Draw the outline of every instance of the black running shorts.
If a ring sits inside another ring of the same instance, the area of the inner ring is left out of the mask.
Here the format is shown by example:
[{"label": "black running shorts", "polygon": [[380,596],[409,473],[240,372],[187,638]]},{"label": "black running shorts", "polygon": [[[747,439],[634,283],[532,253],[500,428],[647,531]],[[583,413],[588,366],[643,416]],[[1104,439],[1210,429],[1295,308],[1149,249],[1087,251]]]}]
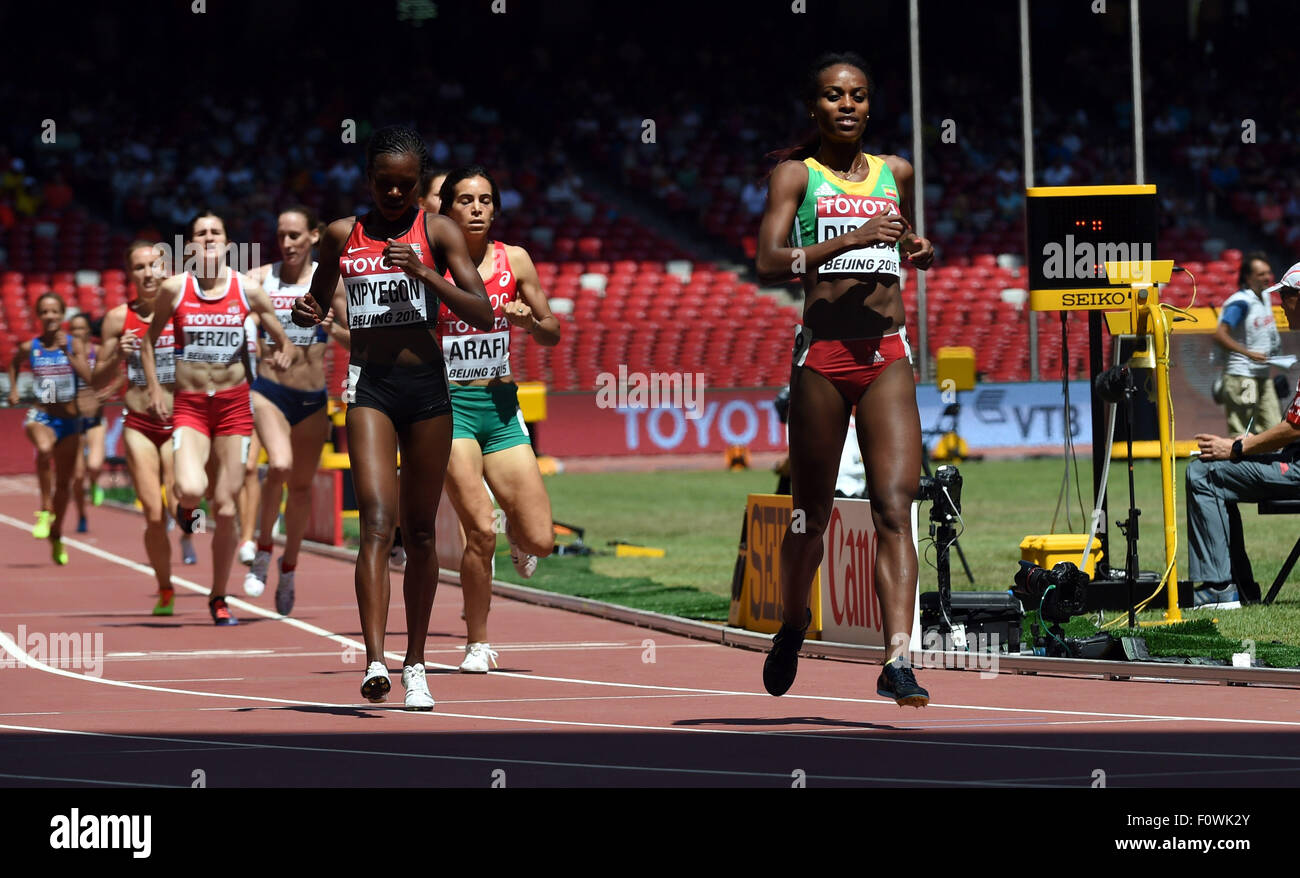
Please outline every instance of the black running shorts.
[{"label": "black running shorts", "polygon": [[386,364],[371,364],[354,360],[349,365],[348,393],[344,400],[351,406],[375,408],[385,413],[399,432],[415,422],[453,413],[452,409],[446,371],[441,361],[411,366]]}]

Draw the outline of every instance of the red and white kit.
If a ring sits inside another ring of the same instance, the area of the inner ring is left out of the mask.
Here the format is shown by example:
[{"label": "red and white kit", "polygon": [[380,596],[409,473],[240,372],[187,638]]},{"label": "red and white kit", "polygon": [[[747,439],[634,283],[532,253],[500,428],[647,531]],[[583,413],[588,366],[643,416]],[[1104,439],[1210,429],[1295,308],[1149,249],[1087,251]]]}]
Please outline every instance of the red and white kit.
[{"label": "red and white kit", "polygon": [[[194,363],[228,365],[240,358],[247,344],[245,322],[251,311],[246,295],[236,272],[230,271],[225,289],[220,296],[210,299],[202,296],[193,275],[186,273],[182,294],[173,316],[177,360]],[[236,386],[217,392],[175,391],[173,423],[175,427],[192,427],[208,436],[233,435],[252,436],[253,421],[249,399],[249,385],[247,379]]]},{"label": "red and white kit", "polygon": [[[170,321],[163,329],[155,345],[155,366],[159,383],[167,385],[175,384],[174,325]],[[156,446],[160,446],[172,436],[172,424],[157,420],[146,412],[128,412],[124,420],[124,427],[132,429],[146,436]],[[128,307],[123,327],[123,334],[131,333],[137,338],[142,338],[148,333],[151,323],[138,315],[135,311]],[[148,386],[139,350],[128,356],[126,365],[128,380],[135,386]]]},{"label": "red and white kit", "polygon": [[[436,296],[421,280],[391,265],[383,255],[388,242],[367,236],[362,219],[353,225],[340,257],[340,273],[347,291],[349,328],[353,330],[434,325],[437,320],[439,302]],[[412,226],[394,241],[411,245],[422,262],[433,270],[438,271],[425,231],[425,211],[418,209]]]},{"label": "red and white kit", "polygon": [[[436,332],[441,341],[449,380],[458,381],[503,377],[510,374],[509,357],[510,325],[502,307],[517,297],[517,279],[511,270],[505,245],[499,241],[493,241],[493,274],[483,283],[493,309],[494,319],[492,328],[486,331],[477,329],[458,317],[444,303],[440,308]],[[453,281],[448,271],[447,280]]]}]

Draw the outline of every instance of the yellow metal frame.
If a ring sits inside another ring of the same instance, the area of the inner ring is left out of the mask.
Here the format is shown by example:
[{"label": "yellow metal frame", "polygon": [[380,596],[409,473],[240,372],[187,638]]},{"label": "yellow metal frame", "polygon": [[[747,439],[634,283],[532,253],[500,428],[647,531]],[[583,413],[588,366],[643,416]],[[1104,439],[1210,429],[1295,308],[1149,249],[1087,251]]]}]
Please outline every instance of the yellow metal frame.
[{"label": "yellow metal frame", "polygon": [[1152,184],[1131,184],[1127,185],[1070,186],[1052,187],[1026,187],[1026,197],[1062,197],[1085,196],[1120,195],[1143,195],[1156,194],[1156,186]]},{"label": "yellow metal frame", "polygon": [[[1132,305],[1129,315],[1137,336],[1150,335],[1149,347],[1154,353],[1164,528],[1164,542],[1167,577],[1165,587],[1168,600],[1166,619],[1170,623],[1182,620],[1178,602],[1176,510],[1174,500],[1174,444],[1169,413],[1170,403],[1169,357],[1166,318],[1160,307],[1158,278],[1163,277],[1166,283],[1171,276],[1172,261],[1155,261],[1135,267],[1133,263],[1106,262],[1107,277],[1113,285],[1130,287]],[[1143,282],[1133,282],[1134,277],[1146,278]]]}]

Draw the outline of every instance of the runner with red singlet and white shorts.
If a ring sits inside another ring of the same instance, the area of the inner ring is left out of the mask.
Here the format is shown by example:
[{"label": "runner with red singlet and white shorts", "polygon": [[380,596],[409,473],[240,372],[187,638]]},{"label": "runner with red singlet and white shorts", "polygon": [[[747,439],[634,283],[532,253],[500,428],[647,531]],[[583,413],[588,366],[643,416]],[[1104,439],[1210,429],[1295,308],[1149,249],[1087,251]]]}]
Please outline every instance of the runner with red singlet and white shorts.
[{"label": "runner with red singlet and white shorts", "polygon": [[[209,599],[209,611],[216,625],[238,625],[225,602],[227,583],[236,548],[236,500],[253,427],[244,354],[246,345],[244,321],[250,313],[258,314],[273,337],[283,346],[288,342],[265,291],[225,263],[226,231],[220,216],[204,211],[189,224],[191,246],[199,247],[198,273],[187,271],[164,281],[142,352],[143,367],[149,384],[151,414],[160,421],[171,415],[177,500],[181,516],[198,507],[209,488],[208,462],[214,463],[212,501],[216,523],[213,541],[213,584]],[[173,324],[175,336],[176,391],[170,405],[157,376],[155,347],[167,324]],[[284,369],[291,358],[282,350],[267,366]]]}]

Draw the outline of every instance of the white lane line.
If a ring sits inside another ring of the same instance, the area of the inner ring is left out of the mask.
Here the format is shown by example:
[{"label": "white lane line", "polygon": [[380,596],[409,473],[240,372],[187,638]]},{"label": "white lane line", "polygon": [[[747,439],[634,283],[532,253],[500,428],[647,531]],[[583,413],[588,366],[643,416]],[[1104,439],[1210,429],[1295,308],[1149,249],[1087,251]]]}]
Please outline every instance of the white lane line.
[{"label": "white lane line", "polygon": [[[685,732],[851,742],[856,744],[875,742],[924,746],[1047,752],[1056,753],[1118,754],[1300,762],[1300,757],[1262,755],[1130,750],[1099,748],[1056,747],[1045,745],[1003,744],[967,741],[960,742],[889,737],[878,733],[885,730],[869,729],[858,735],[826,735],[774,730],[742,730],[677,724],[662,726],[619,723],[598,723],[577,721],[484,715],[471,715],[443,712],[415,712],[386,707],[382,709],[397,715],[460,718],[482,721],[556,727],[573,727],[664,732]],[[372,708],[376,705],[338,704],[168,688],[87,676],[52,667],[34,659],[5,634],[0,631],[0,647],[14,656],[24,665],[53,674],[113,686],[202,697],[261,702],[284,706],[312,706],[355,710]],[[901,733],[910,729],[903,728],[887,730]],[[237,708],[216,708],[226,710]]]},{"label": "white lane line", "polygon": [[[1300,727],[1299,721],[1168,715],[1153,715],[1106,712],[938,703],[932,702],[930,708],[1069,716],[1236,725]],[[578,685],[717,695],[769,699],[768,694],[756,692],[626,683],[500,671],[494,671],[489,675],[537,681],[568,683]],[[282,616],[227,594],[228,604],[275,621],[279,621],[301,630],[330,640],[340,645],[364,652],[364,644],[295,618]],[[66,537],[64,543],[152,577],[153,569],[125,558]],[[891,704],[888,700],[877,698],[857,698],[832,696],[788,694],[782,697],[787,700],[805,700],[852,704]],[[173,575],[172,582],[206,595],[209,590],[195,583]],[[25,523],[0,513],[0,522],[21,529],[29,529]],[[385,653],[385,658],[400,664],[405,656],[395,651]],[[458,666],[427,662],[425,666],[455,671]]]},{"label": "white lane line", "polygon": [[[194,744],[209,748],[217,745],[235,749],[258,749],[318,753],[338,755],[391,757],[434,761],[467,762],[578,769],[742,777],[770,778],[788,782],[791,775],[785,772],[768,772],[611,764],[519,759],[504,757],[467,756],[304,746],[135,735],[75,730],[4,725],[0,724],[0,728],[55,734],[98,737],[125,740]],[[808,774],[813,779],[866,783],[872,782],[929,785],[990,786],[1003,785],[998,781],[961,781],[904,777],[849,776]],[[440,715],[424,713],[411,715]]]},{"label": "white lane line", "polygon": [[169,683],[192,682],[240,681],[247,678],[182,678],[180,679],[142,680],[125,680],[121,682],[134,683]]},{"label": "white lane line", "polygon": [[92,779],[13,774],[0,773],[0,778],[61,782],[126,787],[167,788],[181,788],[179,785],[138,783],[123,781],[108,781],[100,779]]}]

